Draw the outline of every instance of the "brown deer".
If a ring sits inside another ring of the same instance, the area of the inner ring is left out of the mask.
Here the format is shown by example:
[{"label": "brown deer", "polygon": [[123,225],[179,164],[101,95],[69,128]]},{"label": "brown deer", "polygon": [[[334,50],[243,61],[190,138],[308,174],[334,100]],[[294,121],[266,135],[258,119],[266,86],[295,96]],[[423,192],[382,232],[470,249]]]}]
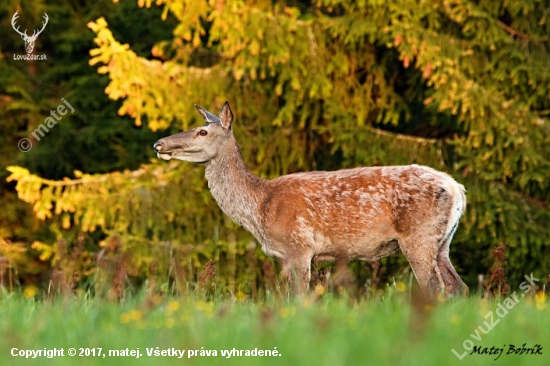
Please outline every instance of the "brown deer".
[{"label": "brown deer", "polygon": [[288,276],[295,292],[304,292],[309,285],[312,260],[375,260],[388,255],[400,248],[408,260],[420,286],[428,296],[441,292],[451,294],[468,290],[449,261],[449,246],[466,206],[465,188],[448,175],[428,167],[416,165],[355,168],[329,172],[317,171],[291,174],[268,180],[257,177],[247,169],[232,131],[233,113],[226,101],[218,117],[196,105],[197,109],[206,121],[206,125],[160,139],[153,146],[159,158],[166,160],[177,159],[206,165],[205,174],[211,193],[225,214],[251,232],[260,243],[265,253],[282,261],[284,276]]}]

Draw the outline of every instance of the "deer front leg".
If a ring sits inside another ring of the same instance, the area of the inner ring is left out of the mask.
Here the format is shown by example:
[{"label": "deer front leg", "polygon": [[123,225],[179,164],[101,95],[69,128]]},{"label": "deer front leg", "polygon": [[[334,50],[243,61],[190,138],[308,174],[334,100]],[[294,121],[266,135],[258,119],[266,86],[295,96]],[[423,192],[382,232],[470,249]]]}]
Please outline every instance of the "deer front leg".
[{"label": "deer front leg", "polygon": [[295,256],[287,258],[283,261],[282,273],[281,274],[284,280],[288,281],[291,290],[294,295],[300,295],[306,293],[308,289],[311,276],[311,256],[304,256],[306,255],[297,257]]}]

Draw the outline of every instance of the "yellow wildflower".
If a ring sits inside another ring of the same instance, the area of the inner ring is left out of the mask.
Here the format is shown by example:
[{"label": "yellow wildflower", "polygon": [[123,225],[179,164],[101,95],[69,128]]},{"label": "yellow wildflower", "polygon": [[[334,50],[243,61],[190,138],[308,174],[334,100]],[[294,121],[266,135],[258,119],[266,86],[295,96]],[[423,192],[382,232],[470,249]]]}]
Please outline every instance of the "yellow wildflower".
[{"label": "yellow wildflower", "polygon": [[24,288],[23,295],[25,298],[31,298],[35,296],[38,292],[38,288],[34,285],[30,285]]},{"label": "yellow wildflower", "polygon": [[396,290],[399,292],[404,292],[406,289],[406,284],[404,282],[400,281],[396,283]]},{"label": "yellow wildflower", "polygon": [[315,287],[315,294],[318,296],[322,296],[325,292],[325,287],[322,285],[320,284]]},{"label": "yellow wildflower", "polygon": [[173,300],[169,302],[167,306],[167,311],[170,313],[172,313],[178,310],[180,306],[180,303],[177,301]]}]

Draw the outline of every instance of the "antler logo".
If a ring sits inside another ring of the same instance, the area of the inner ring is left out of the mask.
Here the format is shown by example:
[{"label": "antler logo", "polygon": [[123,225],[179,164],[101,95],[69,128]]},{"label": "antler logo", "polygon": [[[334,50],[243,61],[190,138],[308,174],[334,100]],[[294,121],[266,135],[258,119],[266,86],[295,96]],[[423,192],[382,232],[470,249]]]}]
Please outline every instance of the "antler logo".
[{"label": "antler logo", "polygon": [[23,32],[19,31],[19,27],[16,28],[16,21],[18,17],[18,11],[16,11],[12,18],[11,24],[13,28],[17,33],[21,35],[25,43],[26,52],[29,54],[33,51],[36,40],[39,34],[43,31],[47,24],[49,19],[47,14],[44,12],[44,17],[45,21],[41,30],[34,30],[32,36],[27,36],[27,29]]}]

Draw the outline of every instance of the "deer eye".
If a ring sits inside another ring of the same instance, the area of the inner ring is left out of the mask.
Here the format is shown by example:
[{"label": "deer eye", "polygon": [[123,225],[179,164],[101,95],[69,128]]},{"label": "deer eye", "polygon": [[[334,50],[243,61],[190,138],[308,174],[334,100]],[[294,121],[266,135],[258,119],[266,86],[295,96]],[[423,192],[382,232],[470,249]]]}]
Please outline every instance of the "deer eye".
[{"label": "deer eye", "polygon": [[205,136],[209,133],[205,130],[201,130],[197,133],[201,136]]}]

